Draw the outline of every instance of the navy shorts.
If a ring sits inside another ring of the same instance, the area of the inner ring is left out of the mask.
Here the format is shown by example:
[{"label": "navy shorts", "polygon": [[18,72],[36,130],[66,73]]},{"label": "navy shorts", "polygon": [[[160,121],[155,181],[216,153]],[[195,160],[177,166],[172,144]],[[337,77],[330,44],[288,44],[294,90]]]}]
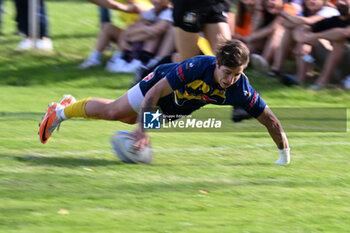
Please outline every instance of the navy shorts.
[{"label": "navy shorts", "polygon": [[210,24],[222,22],[227,22],[227,13],[230,7],[227,1],[221,0],[205,0],[201,1],[195,0],[172,0],[173,4],[173,11],[174,25],[188,32],[201,32],[205,24]]}]

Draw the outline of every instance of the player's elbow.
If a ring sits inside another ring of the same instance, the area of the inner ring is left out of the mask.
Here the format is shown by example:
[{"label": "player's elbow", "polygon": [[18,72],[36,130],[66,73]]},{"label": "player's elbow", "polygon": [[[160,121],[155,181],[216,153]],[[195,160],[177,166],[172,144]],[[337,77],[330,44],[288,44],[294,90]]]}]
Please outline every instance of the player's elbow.
[{"label": "player's elbow", "polygon": [[276,116],[269,111],[264,111],[258,118],[258,119],[262,125],[263,124],[268,130],[271,130],[282,129],[281,123],[280,122]]}]

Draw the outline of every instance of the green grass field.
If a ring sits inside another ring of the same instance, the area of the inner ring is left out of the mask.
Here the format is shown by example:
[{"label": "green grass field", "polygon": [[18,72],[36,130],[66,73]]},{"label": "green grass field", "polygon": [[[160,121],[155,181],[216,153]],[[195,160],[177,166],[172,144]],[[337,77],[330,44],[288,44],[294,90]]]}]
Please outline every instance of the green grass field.
[{"label": "green grass field", "polygon": [[[124,165],[116,158],[108,141],[116,130],[132,130],[133,127],[116,122],[85,120],[75,120],[64,122],[59,133],[55,133],[46,145],[40,143],[37,134],[39,121],[49,102],[59,100],[63,94],[71,93],[79,99],[91,96],[95,96],[115,99],[126,91],[132,80],[131,76],[110,74],[98,68],[81,72],[75,68],[89,53],[94,43],[98,28],[97,7],[83,1],[47,1],[55,52],[51,54],[30,52],[20,53],[14,50],[21,38],[15,34],[13,2],[6,0],[3,31],[0,41],[0,233],[28,232],[33,233],[70,232],[74,233],[99,232],[261,232],[350,232],[350,163],[350,136],[348,132],[338,133],[321,133],[295,132],[287,134],[292,151],[292,163],[287,166],[277,166],[273,164],[279,155],[275,146],[267,133],[240,132],[206,133],[154,133],[150,134],[155,154],[154,165]],[[251,70],[246,70],[251,82],[271,107],[350,107],[350,92],[337,89],[312,91],[302,87],[287,88],[270,78],[261,75]],[[249,120],[242,124],[248,124],[255,120]],[[112,53],[107,51],[105,59]]]}]

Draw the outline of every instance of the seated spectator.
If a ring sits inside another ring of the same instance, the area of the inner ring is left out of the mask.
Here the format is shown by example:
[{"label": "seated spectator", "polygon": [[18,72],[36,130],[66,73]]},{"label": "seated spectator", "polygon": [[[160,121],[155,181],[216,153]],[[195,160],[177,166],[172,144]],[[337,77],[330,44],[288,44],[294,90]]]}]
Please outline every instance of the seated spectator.
[{"label": "seated spectator", "polygon": [[256,5],[256,11],[254,14],[253,23],[257,22],[261,25],[254,26],[252,33],[246,36],[242,36],[238,35],[236,38],[241,40],[247,44],[249,48],[252,53],[251,58],[251,62],[254,68],[261,71],[266,72],[268,68],[268,63],[272,58],[274,53],[279,46],[281,41],[283,30],[284,30],[281,24],[282,18],[279,14],[280,14],[283,8],[283,0],[262,0],[261,5]]},{"label": "seated spectator", "polygon": [[252,24],[252,19],[254,15],[255,12],[256,14],[256,5],[255,0],[239,0],[237,6],[237,13],[235,19],[234,35],[232,36],[238,38],[248,36],[251,34],[253,25]]},{"label": "seated spectator", "polygon": [[[282,24],[285,29],[283,35],[281,44],[280,49],[276,51],[273,62],[271,71],[268,74],[271,76],[280,76],[281,74],[280,70],[283,64],[284,60],[287,55],[291,50],[294,46],[297,58],[297,64],[301,64],[303,58],[304,60],[308,58],[310,59],[307,54],[310,49],[310,45],[303,44],[299,44],[295,47],[295,42],[293,38],[293,30],[297,27],[301,25],[306,24],[310,25],[315,23],[323,19],[328,18],[339,15],[338,10],[333,7],[328,6],[328,0],[305,0],[304,3],[305,6],[302,13],[298,15],[289,14],[283,10],[281,14],[285,19]],[[299,71],[297,77],[298,82],[302,83],[303,78],[300,77],[300,75],[305,75],[307,67],[303,67],[303,70],[301,70],[302,66],[298,65]]]},{"label": "seated spectator", "polygon": [[106,22],[101,25],[101,30],[97,42],[95,50],[92,51],[87,59],[83,63],[79,65],[78,69],[86,69],[92,67],[101,65],[101,59],[103,51],[106,49],[110,42],[118,43],[118,42],[123,31],[129,26],[137,22],[140,18],[140,13],[148,10],[153,7],[148,0],[143,0],[133,1],[129,0],[124,4],[118,2],[105,0],[89,0],[102,7],[116,10],[114,16],[115,24],[113,24]]},{"label": "seated spectator", "polygon": [[20,42],[18,46],[18,50],[23,51],[31,49],[35,47],[36,48],[42,50],[47,50],[49,51],[53,49],[52,41],[49,36],[48,29],[48,23],[45,5],[43,0],[39,1],[39,40],[35,41],[30,37],[29,32],[29,13],[28,15],[29,0],[15,0],[15,4],[17,12],[17,16],[16,18],[18,25],[18,31],[24,34],[25,38]]},{"label": "seated spectator", "polygon": [[142,65],[146,65],[154,56],[157,51],[158,46],[162,43],[163,37],[172,25],[172,11],[169,7],[169,0],[161,0],[159,1],[152,1],[155,7],[150,10],[141,13],[141,19],[136,23],[128,27],[121,35],[118,42],[119,50],[108,63],[106,67],[107,70],[113,72],[118,72],[133,73]]},{"label": "seated spectator", "polygon": [[[343,59],[344,55],[349,56],[350,50],[348,45],[350,40],[350,0],[337,0],[336,2],[337,8],[340,13],[340,16],[336,16],[322,20],[310,26],[304,25],[297,29],[294,34],[294,38],[299,42],[314,45],[316,44],[315,50],[319,50],[321,46],[316,42],[320,39],[326,39],[332,43],[332,48],[327,54],[323,53],[321,56],[315,56],[317,65],[318,60],[323,60],[325,57],[324,65],[321,74],[310,88],[316,89],[320,89],[329,83],[332,73],[336,73],[336,69],[340,64],[345,73],[343,79],[349,72],[349,64],[347,60]],[[317,51],[313,52],[316,55]]]}]

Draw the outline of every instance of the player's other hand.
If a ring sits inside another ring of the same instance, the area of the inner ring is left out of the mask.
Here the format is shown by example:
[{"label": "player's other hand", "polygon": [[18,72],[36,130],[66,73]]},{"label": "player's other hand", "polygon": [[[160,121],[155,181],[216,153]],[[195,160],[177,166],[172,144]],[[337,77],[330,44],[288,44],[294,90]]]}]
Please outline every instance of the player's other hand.
[{"label": "player's other hand", "polygon": [[142,150],[146,147],[149,146],[149,138],[144,130],[138,127],[135,131],[134,130],[133,136],[135,139],[135,143],[133,145],[136,150]]}]

